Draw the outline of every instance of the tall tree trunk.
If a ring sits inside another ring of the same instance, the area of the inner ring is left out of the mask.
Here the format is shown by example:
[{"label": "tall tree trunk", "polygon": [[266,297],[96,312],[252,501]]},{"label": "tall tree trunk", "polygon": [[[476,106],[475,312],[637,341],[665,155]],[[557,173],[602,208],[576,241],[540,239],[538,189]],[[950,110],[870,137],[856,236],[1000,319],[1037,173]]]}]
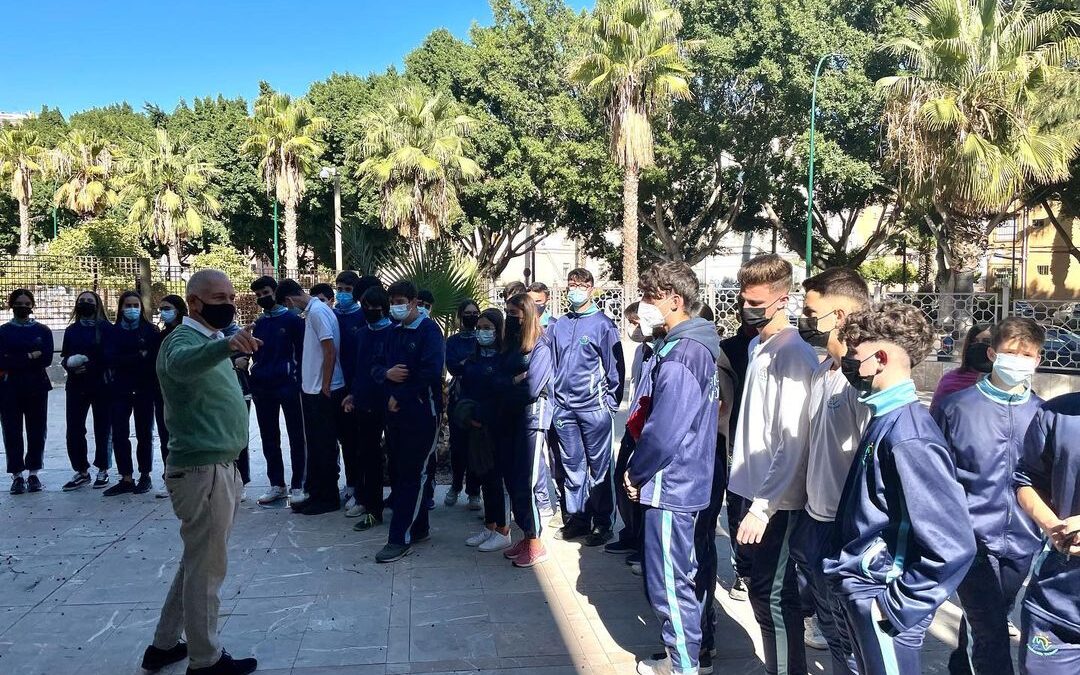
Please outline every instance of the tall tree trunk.
[{"label": "tall tree trunk", "polygon": [[627,167],[624,172],[623,191],[623,224],[622,239],[623,261],[622,267],[623,275],[624,303],[628,304],[638,295],[638,211],[639,169],[635,167]]},{"label": "tall tree trunk", "polygon": [[285,208],[285,225],[284,234],[285,242],[286,274],[298,274],[300,270],[298,268],[298,257],[297,234],[298,229],[297,220],[297,205],[294,200],[286,201]]},{"label": "tall tree trunk", "polygon": [[168,258],[168,264],[171,270],[179,270],[182,266],[180,253],[181,243],[179,237],[174,237],[169,241],[167,254]]},{"label": "tall tree trunk", "polygon": [[29,208],[29,198],[19,199],[20,238],[19,243],[19,254],[26,254],[31,253],[30,246],[30,230],[31,222]]}]

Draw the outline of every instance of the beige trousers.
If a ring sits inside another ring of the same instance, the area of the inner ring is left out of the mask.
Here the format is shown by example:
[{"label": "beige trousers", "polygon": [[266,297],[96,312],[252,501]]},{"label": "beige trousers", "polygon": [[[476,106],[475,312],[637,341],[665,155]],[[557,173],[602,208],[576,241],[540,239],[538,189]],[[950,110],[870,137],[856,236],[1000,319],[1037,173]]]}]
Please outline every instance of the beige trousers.
[{"label": "beige trousers", "polygon": [[218,636],[219,593],[227,572],[228,554],[227,543],[240,502],[243,486],[241,478],[233,462],[193,467],[166,467],[165,481],[174,511],[180,522],[180,533],[183,544],[183,555],[161,613],[153,643],[159,649],[168,649],[178,644],[182,634],[186,635],[190,668],[210,667],[220,659],[222,649]]}]

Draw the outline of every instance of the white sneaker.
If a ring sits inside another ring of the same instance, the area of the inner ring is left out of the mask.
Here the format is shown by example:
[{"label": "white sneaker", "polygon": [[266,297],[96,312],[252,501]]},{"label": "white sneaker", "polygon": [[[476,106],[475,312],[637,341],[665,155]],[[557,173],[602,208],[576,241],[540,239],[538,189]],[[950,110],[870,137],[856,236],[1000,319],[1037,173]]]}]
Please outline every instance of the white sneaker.
[{"label": "white sneaker", "polygon": [[1020,629],[1015,625],[1010,618],[1007,622],[1007,626],[1010,637],[1016,638],[1020,637],[1021,633]]},{"label": "white sneaker", "polygon": [[477,496],[470,496],[468,499],[468,509],[471,511],[477,511],[481,510],[482,506],[482,500],[480,496],[476,495]]},{"label": "white sneaker", "polygon": [[160,499],[166,499],[170,497],[168,490],[166,486],[161,486],[155,493],[155,498]]},{"label": "white sneaker", "polygon": [[668,656],[662,659],[645,659],[638,663],[636,671],[637,675],[670,675],[673,673],[671,660]]},{"label": "white sneaker", "polygon": [[484,543],[493,533],[494,531],[485,528],[479,532],[469,537],[465,541],[466,546],[477,547]]},{"label": "white sneaker", "polygon": [[820,630],[817,622],[816,617],[806,617],[804,620],[804,639],[805,645],[813,649],[820,650],[824,650],[828,648],[828,644]]},{"label": "white sneaker", "polygon": [[289,501],[290,505],[297,505],[306,501],[310,497],[307,493],[299,489],[291,489],[289,495]]},{"label": "white sneaker", "polygon": [[509,533],[504,535],[492,529],[490,536],[484,542],[479,545],[478,550],[482,552],[492,552],[502,550],[508,548],[512,545],[512,540]]},{"label": "white sneaker", "polygon": [[345,515],[346,517],[351,518],[359,517],[367,513],[366,508],[362,505],[353,503],[355,504],[346,510]]},{"label": "white sneaker", "polygon": [[266,493],[258,497],[257,502],[260,505],[269,505],[286,498],[287,494],[285,488],[281,486],[272,486]]},{"label": "white sneaker", "polygon": [[444,499],[444,505],[448,507],[452,507],[457,503],[459,499],[460,491],[452,489],[448,490]]},{"label": "white sneaker", "polygon": [[243,488],[241,493],[240,502],[244,504],[247,500],[247,493],[246,488]]},{"label": "white sneaker", "polygon": [[350,511],[357,506],[357,503],[354,495],[350,495],[346,501],[344,507],[346,511]]}]

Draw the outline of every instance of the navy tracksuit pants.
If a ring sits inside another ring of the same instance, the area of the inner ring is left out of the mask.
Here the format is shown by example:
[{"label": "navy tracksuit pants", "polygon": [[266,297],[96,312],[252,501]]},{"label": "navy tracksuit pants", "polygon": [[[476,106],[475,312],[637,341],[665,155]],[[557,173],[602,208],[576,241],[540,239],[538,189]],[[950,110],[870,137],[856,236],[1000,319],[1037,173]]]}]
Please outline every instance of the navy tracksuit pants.
[{"label": "navy tracksuit pants", "polygon": [[545,432],[529,428],[525,425],[516,425],[507,431],[512,450],[505,476],[505,482],[510,498],[514,521],[521,529],[526,537],[539,537],[543,530],[543,521],[542,512],[549,507],[546,490],[544,490],[544,504],[540,503],[538,489],[542,467],[546,462]]},{"label": "navy tracksuit pants", "polygon": [[533,464],[531,489],[533,494],[533,499],[540,514],[552,515],[556,509],[557,494],[552,477],[552,473],[550,465],[551,455],[549,448],[549,435],[546,430],[528,429],[528,446],[536,459]]},{"label": "navy tracksuit pants", "polygon": [[321,394],[302,394],[306,448],[305,489],[309,496],[309,502],[324,505],[334,504],[340,505],[338,482],[339,477],[335,410],[339,408],[346,392],[344,388],[340,388],[327,397]]},{"label": "navy tracksuit pants", "polygon": [[643,510],[643,575],[647,597],[661,624],[662,639],[675,672],[696,672],[701,646],[702,606],[695,588],[697,565],[694,543],[697,514],[676,512],[646,506]]},{"label": "navy tracksuit pants", "polygon": [[295,385],[274,389],[252,388],[252,400],[256,411],[263,451],[267,466],[267,476],[271,486],[286,487],[281,443],[280,416],[284,415],[291,460],[291,479],[289,485],[291,489],[303,489],[305,481],[306,457],[306,445],[303,412],[300,393]]},{"label": "navy tracksuit pants", "polygon": [[1067,620],[1055,618],[1059,615],[1074,618],[1076,605],[1080,596],[1080,557],[1066,555],[1054,550],[1047,550],[1039,556],[1033,566],[1021,613],[1021,645],[1019,662],[1021,675],[1074,675],[1080,671],[1080,625],[1075,624],[1075,619]]},{"label": "navy tracksuit pants", "polygon": [[440,417],[424,412],[412,414],[394,413],[388,415],[386,431],[389,459],[391,463],[393,511],[390,524],[388,543],[407,546],[417,539],[425,538],[429,533],[429,511],[423,504],[434,497],[434,477],[431,460],[436,450]]},{"label": "navy tracksuit pants", "polygon": [[959,644],[949,659],[949,671],[955,675],[1011,675],[1013,671],[1007,620],[1019,591],[1031,565],[1033,555],[1017,560],[998,557],[980,549],[957,591],[964,614],[959,627]]},{"label": "navy tracksuit pants", "polygon": [[[804,644],[803,611],[799,593],[794,560],[790,553],[790,539],[795,527],[798,511],[778,511],[770,519],[760,543],[751,545],[737,545],[736,560],[739,576],[748,578],[748,596],[757,622],[762,634],[766,671],[771,675],[806,675],[807,671]],[[737,532],[738,525],[748,512],[750,500],[741,499],[736,502],[739,513],[733,513],[729,503],[729,522],[734,523],[733,532]]]},{"label": "navy tracksuit pants", "polygon": [[612,457],[613,419],[610,413],[602,409],[591,411],[570,411],[556,405],[554,409],[554,424],[559,438],[562,466],[565,473],[564,482],[567,522],[576,522],[602,530],[610,530],[614,524],[614,498]]},{"label": "navy tracksuit pants", "polygon": [[881,630],[871,616],[871,606],[875,601],[874,597],[850,598],[841,599],[859,673],[863,675],[922,675],[920,654],[926,632],[933,620],[932,613],[916,626],[895,636],[891,636]]},{"label": "navy tracksuit pants", "polygon": [[335,430],[343,463],[346,486],[355,490],[359,483],[360,477],[358,423],[356,411],[346,412],[342,407],[338,406],[335,411]]},{"label": "navy tracksuit pants", "polygon": [[817,617],[818,626],[826,640],[833,661],[832,670],[834,675],[845,673],[858,673],[846,620],[840,601],[833,593],[823,571],[823,561],[829,552],[835,527],[835,523],[818,521],[803,510],[797,516],[797,522],[790,543],[791,554],[797,565],[806,571],[808,588],[812,596],[814,613]]},{"label": "navy tracksuit pants", "polygon": [[[86,419],[88,412],[93,411],[93,423],[95,442],[95,450],[93,466],[102,471],[110,469],[111,463],[110,443],[111,427],[108,399],[103,387],[73,386],[69,384],[66,391],[66,437],[68,456],[73,470],[82,473],[88,472],[91,465],[88,459],[88,445],[86,437]],[[163,430],[163,425],[159,423],[159,435],[162,439],[162,448],[167,442],[167,435]]]},{"label": "navy tracksuit pants", "polygon": [[565,472],[562,463],[561,450],[558,432],[553,425],[546,433],[547,443],[547,460],[550,471],[549,494],[549,504],[553,511],[557,509],[566,515]]},{"label": "navy tracksuit pants", "polygon": [[135,468],[132,461],[132,450],[130,438],[130,418],[134,417],[136,440],[135,456],[139,473],[146,476],[152,472],[153,458],[153,434],[155,419],[154,407],[156,397],[153,393],[134,389],[117,388],[112,390],[110,409],[112,440],[117,469],[121,476],[133,476]]},{"label": "navy tracksuit pants", "polygon": [[[11,382],[0,384],[0,424],[2,428],[7,464],[7,473],[17,474],[27,470],[42,470],[46,438],[48,398],[48,390],[27,391]],[[24,444],[24,422],[26,435]]]},{"label": "navy tracksuit pants", "polygon": [[381,520],[384,506],[383,497],[383,481],[384,453],[382,442],[385,425],[385,416],[381,411],[359,410],[355,411],[358,428],[359,479],[356,489],[356,500],[370,514]]},{"label": "navy tracksuit pants", "polygon": [[[479,478],[473,473],[468,472],[468,431],[455,424],[450,424],[449,433],[449,443],[452,478],[451,489],[460,492],[464,489],[466,495],[472,497],[480,494],[481,487]],[[450,409],[454,409],[452,403]]]},{"label": "navy tracksuit pants", "polygon": [[[614,472],[614,479],[617,485],[615,492],[616,507],[624,525],[619,534],[619,542],[624,545],[631,546],[636,550],[640,550],[642,538],[641,506],[636,502],[632,501],[622,487],[624,477],[628,467],[629,460],[635,446],[635,441],[629,432],[625,431],[621,439]],[[698,553],[698,560],[702,562],[701,550],[699,546]]]},{"label": "navy tracksuit pants", "polygon": [[709,507],[698,515],[694,536],[695,555],[698,562],[698,570],[695,582],[697,596],[702,605],[702,629],[701,650],[710,650],[714,648],[716,617],[715,594],[718,566],[716,540],[716,528],[718,519],[723,506],[728,477],[726,446],[725,442],[723,451],[716,454],[714,473]]}]

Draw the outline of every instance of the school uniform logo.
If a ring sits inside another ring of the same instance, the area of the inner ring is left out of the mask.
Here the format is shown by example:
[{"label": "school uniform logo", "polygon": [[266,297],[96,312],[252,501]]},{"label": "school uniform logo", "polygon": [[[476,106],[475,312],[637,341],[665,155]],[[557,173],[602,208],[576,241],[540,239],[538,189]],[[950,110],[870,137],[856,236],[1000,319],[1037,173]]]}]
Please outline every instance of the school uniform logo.
[{"label": "school uniform logo", "polygon": [[1037,634],[1031,637],[1027,646],[1028,651],[1038,656],[1045,657],[1054,655],[1060,650],[1054,646],[1050,638],[1045,635]]},{"label": "school uniform logo", "polygon": [[833,394],[829,399],[827,403],[827,407],[833,410],[837,409],[841,406],[842,398],[842,394]]},{"label": "school uniform logo", "polygon": [[587,346],[590,342],[590,340],[588,336],[587,336],[582,335],[579,339],[579,343],[583,346]]},{"label": "school uniform logo", "polygon": [[868,463],[874,452],[874,444],[870,443],[864,448],[863,453],[861,460],[864,466]]}]

